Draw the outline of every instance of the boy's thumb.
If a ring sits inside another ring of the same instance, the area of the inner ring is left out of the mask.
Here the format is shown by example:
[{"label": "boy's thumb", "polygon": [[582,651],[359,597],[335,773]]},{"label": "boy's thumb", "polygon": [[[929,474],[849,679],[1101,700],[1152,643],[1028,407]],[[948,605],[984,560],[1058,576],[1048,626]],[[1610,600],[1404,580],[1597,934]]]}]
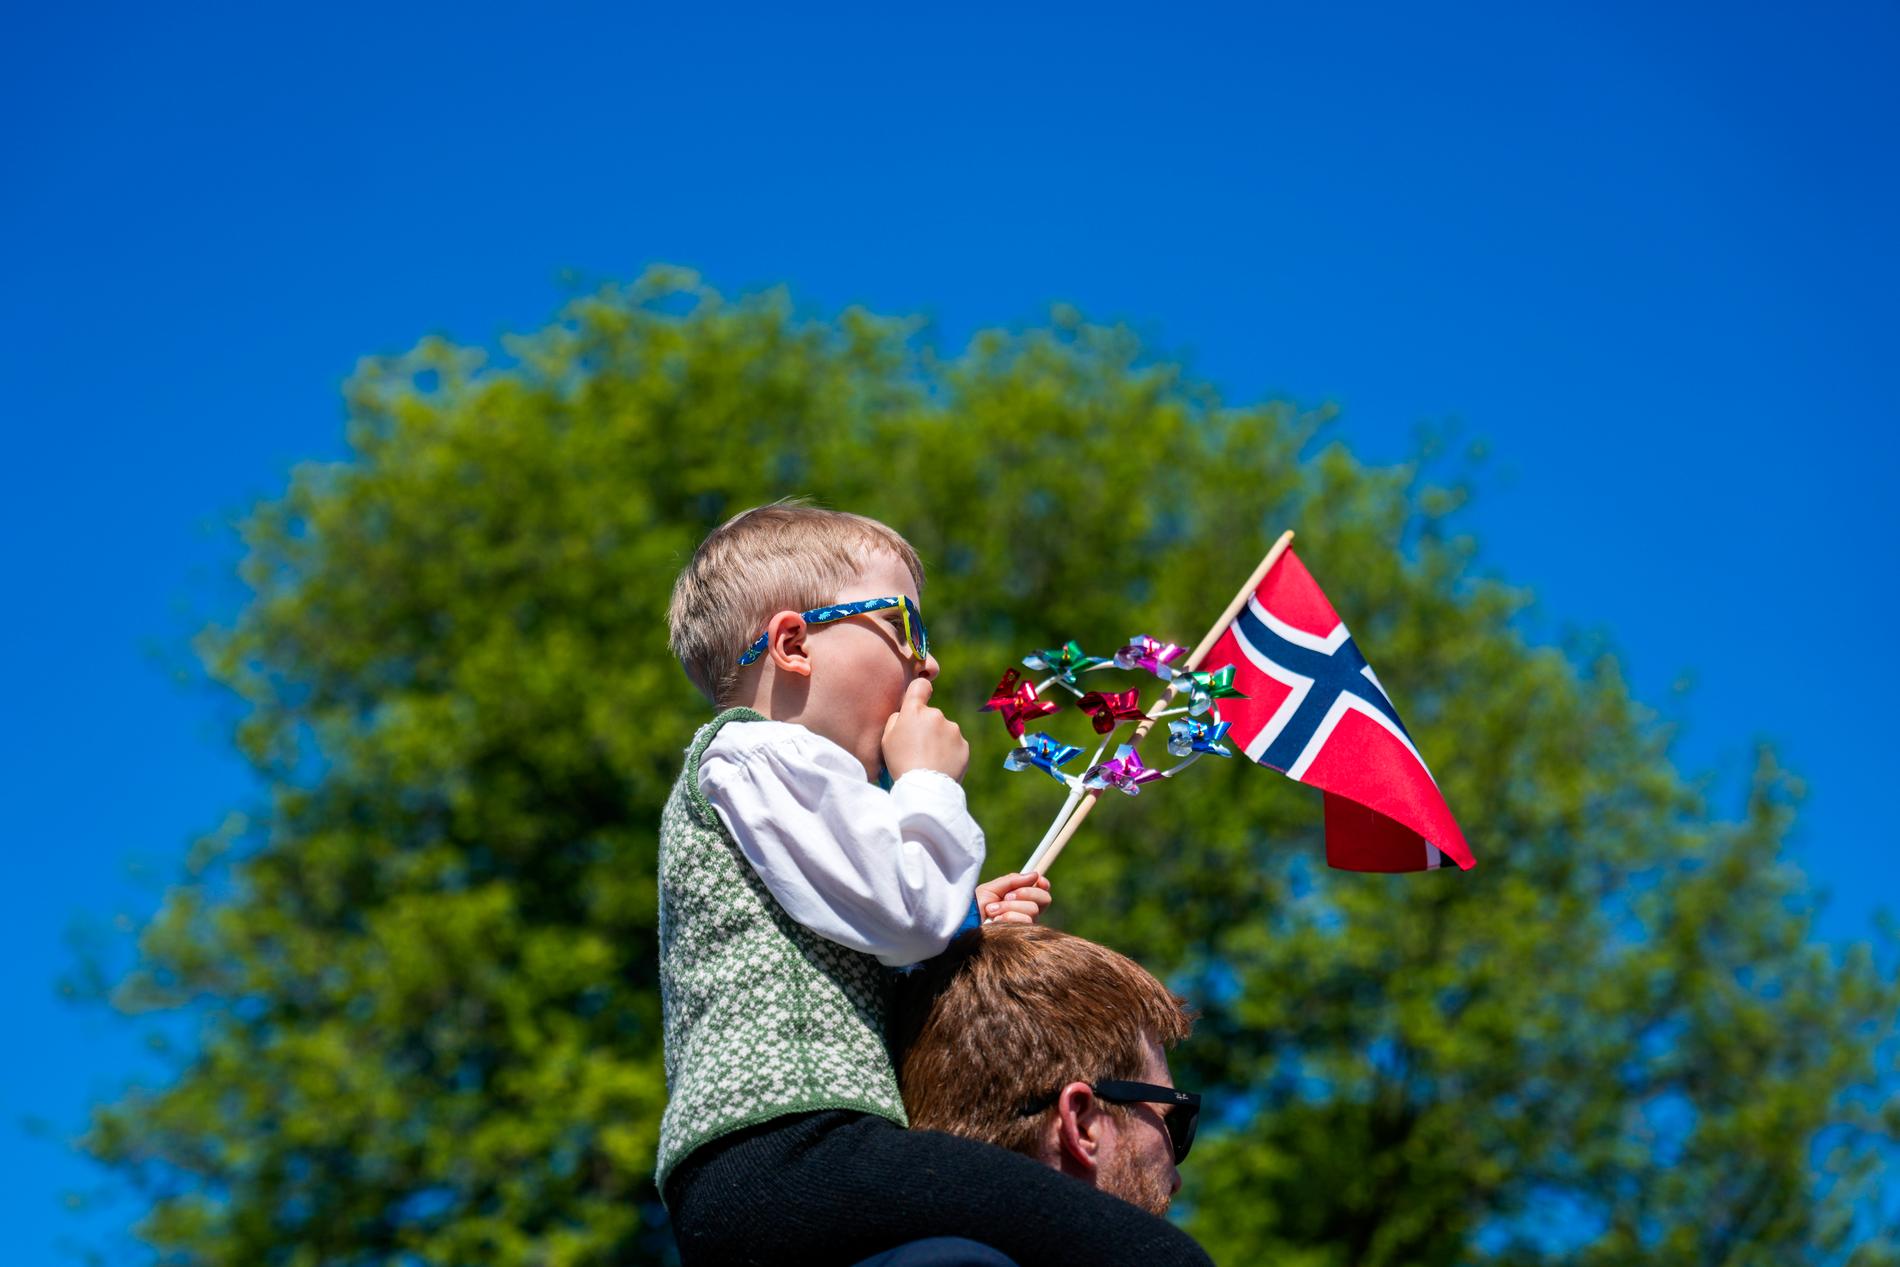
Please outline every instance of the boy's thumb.
[{"label": "boy's thumb", "polygon": [[921,676],[914,679],[907,688],[902,706],[905,711],[914,711],[927,705],[932,696],[934,688],[931,679]]}]

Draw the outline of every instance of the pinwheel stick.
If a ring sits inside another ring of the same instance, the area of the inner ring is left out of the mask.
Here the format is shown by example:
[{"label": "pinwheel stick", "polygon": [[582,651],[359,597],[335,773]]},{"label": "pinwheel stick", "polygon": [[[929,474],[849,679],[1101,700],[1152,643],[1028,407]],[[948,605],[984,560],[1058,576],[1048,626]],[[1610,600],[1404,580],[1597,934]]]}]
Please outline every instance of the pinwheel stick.
[{"label": "pinwheel stick", "polygon": [[[1241,610],[1293,540],[1294,532],[1287,529],[1275,542],[1233,599],[1184,662],[1179,673],[1170,683],[1167,691],[1149,717],[1138,725],[1128,742],[1137,748],[1155,723],[1156,715],[1172,704],[1188,674],[1197,670],[1205,657]],[[1092,810],[1105,789],[1082,790],[1078,788],[1069,796],[1046,834],[1021,870],[1046,873]]]}]

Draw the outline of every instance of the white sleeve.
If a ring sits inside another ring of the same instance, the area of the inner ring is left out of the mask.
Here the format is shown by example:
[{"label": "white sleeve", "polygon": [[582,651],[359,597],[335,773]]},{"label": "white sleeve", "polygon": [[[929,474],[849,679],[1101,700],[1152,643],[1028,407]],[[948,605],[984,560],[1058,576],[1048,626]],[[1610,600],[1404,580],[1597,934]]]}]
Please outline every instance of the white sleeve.
[{"label": "white sleeve", "polygon": [[841,747],[805,728],[781,722],[732,722],[723,727],[701,757],[701,789],[773,896],[794,920],[829,940],[873,955],[891,967],[913,963],[942,952],[968,913],[985,846],[982,832],[968,813],[964,792],[955,779],[935,771],[909,771],[887,792],[866,780],[861,762]]}]

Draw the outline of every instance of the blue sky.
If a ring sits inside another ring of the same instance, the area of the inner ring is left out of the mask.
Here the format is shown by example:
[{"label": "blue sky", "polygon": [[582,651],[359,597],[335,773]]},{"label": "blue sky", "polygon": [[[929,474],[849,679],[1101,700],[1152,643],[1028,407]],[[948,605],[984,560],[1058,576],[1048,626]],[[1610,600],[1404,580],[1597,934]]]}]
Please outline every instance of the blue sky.
[{"label": "blue sky", "polygon": [[786,282],[806,305],[928,313],[953,347],[980,325],[1037,321],[1053,300],[1134,324],[1239,401],[1274,394],[1344,407],[1338,434],[1375,460],[1403,457],[1418,423],[1455,419],[1494,454],[1469,517],[1489,569],[1539,592],[1544,631],[1606,630],[1640,694],[1684,723],[1679,759],[1733,790],[1757,738],[1773,739],[1811,788],[1796,855],[1835,896],[1822,929],[1835,942],[1862,937],[1900,888],[1883,788],[1900,753],[1889,726],[1900,692],[1879,670],[1895,618],[1900,158],[1900,10],[1872,3],[1792,9],[1705,5],[1256,6],[1175,10],[1005,7],[932,14],[540,6],[537,12],[428,7],[22,9],[0,43],[1,394],[6,444],[0,516],[12,600],[0,647],[13,671],[0,738],[15,911],[0,932],[13,1041],[0,1056],[0,1176],[12,1198],[12,1262],[63,1262],[59,1243],[112,1241],[127,1207],[61,1208],[97,1178],[59,1146],[93,1100],[154,1069],[123,1029],[58,1001],[69,928],[146,914],[189,843],[249,795],[217,699],[172,680],[192,628],[234,602],[228,522],[305,458],[342,456],[338,386],[359,355],[398,350],[431,331],[474,342],[546,322],[562,297],[561,272],[625,279],[655,260],[695,266],[728,291]]}]

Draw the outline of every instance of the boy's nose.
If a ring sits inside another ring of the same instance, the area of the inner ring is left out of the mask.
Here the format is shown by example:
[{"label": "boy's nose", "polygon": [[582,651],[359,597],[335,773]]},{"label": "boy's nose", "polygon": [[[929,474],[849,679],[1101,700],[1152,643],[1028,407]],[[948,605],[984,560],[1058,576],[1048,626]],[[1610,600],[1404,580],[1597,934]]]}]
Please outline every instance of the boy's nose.
[{"label": "boy's nose", "polygon": [[928,655],[925,659],[919,673],[925,678],[934,682],[940,672],[940,665],[934,655]]}]

